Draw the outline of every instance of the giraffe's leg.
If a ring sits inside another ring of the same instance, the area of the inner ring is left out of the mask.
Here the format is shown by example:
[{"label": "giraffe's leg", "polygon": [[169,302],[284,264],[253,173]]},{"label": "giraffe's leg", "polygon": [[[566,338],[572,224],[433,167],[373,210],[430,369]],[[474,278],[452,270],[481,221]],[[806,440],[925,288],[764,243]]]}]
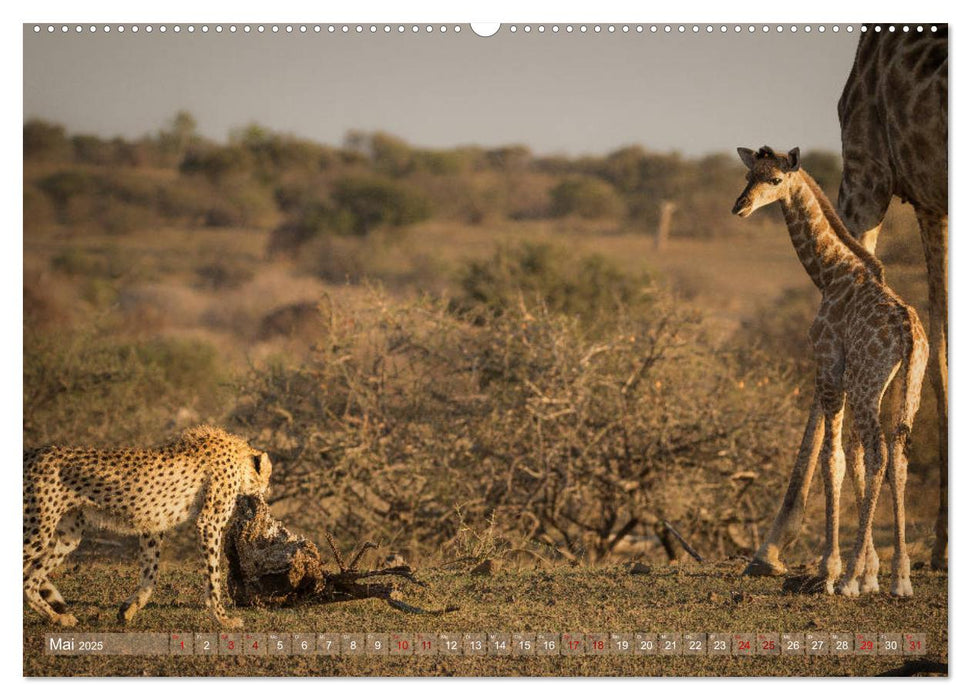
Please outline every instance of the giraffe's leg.
[{"label": "giraffe's leg", "polygon": [[61,614],[66,612],[66,604],[60,593],[50,579],[50,572],[57,568],[69,554],[77,548],[81,541],[84,527],[84,517],[80,511],[75,510],[64,515],[56,529],[48,563],[48,574],[42,582],[39,589],[40,595],[56,613]]},{"label": "giraffe's leg", "polygon": [[[849,421],[849,452],[847,459],[849,464],[858,512],[862,509],[865,495],[865,479],[864,450],[854,422]],[[879,592],[878,574],[879,570],[879,559],[872,540],[872,532],[866,538],[866,561],[863,578],[862,593]]]},{"label": "giraffe's leg", "polygon": [[845,471],[845,458],[842,445],[843,396],[837,400],[826,401],[823,407],[825,432],[820,456],[821,468],[823,473],[826,507],[826,526],[824,552],[820,563],[819,576],[825,583],[825,591],[830,594],[834,593],[834,585],[842,571],[842,565],[839,547],[839,523],[841,486]]},{"label": "giraffe's leg", "polygon": [[860,591],[859,580],[864,572],[866,561],[866,547],[867,539],[872,536],[872,525],[880,489],[884,478],[887,464],[887,448],[879,418],[880,396],[863,396],[850,392],[850,398],[855,424],[863,446],[866,475],[866,481],[863,502],[859,510],[859,523],[854,550],[840,590],[842,594],[851,597],[859,596]]},{"label": "giraffe's leg", "polygon": [[931,560],[931,567],[937,570],[947,569],[948,529],[948,271],[948,218],[918,212],[928,276],[930,323],[928,338],[930,342],[930,378],[937,402],[938,416],[939,472],[940,485],[938,513],[935,530],[935,540]]},{"label": "giraffe's leg", "polygon": [[889,477],[893,502],[894,520],[894,542],[895,546],[892,567],[893,582],[891,592],[892,596],[907,597],[914,595],[910,579],[910,561],[906,546],[905,527],[905,493],[911,432],[911,425],[899,423],[893,434],[890,454]]},{"label": "giraffe's leg", "polygon": [[793,541],[801,527],[806,502],[813,474],[815,470],[823,436],[823,415],[818,391],[814,397],[800,447],[783,502],[766,538],[743,574],[753,576],[782,575],[787,571],[780,557],[781,552]]},{"label": "giraffe's leg", "polygon": [[120,623],[124,624],[131,621],[136,613],[147,603],[154,589],[157,577],[162,537],[162,533],[144,533],[139,536],[140,553],[138,558],[141,570],[141,578],[139,586],[135,593],[125,601],[119,609],[118,618]]}]

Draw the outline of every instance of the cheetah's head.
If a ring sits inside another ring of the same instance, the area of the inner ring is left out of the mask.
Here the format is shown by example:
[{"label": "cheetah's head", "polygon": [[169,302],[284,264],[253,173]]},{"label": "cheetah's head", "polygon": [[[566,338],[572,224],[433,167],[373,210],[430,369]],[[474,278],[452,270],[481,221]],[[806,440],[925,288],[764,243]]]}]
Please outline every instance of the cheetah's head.
[{"label": "cheetah's head", "polygon": [[253,450],[244,457],[243,474],[240,490],[243,495],[263,495],[268,491],[272,469],[272,465],[267,453]]}]

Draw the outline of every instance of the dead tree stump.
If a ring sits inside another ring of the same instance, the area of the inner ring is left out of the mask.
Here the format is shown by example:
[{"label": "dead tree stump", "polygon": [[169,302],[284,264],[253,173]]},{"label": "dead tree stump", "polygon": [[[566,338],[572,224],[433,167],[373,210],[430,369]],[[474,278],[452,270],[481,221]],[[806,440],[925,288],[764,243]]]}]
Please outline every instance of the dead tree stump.
[{"label": "dead tree stump", "polygon": [[659,251],[664,251],[667,247],[670,231],[672,218],[677,206],[673,201],[667,200],[663,200],[661,203],[658,223],[655,235],[655,249]]},{"label": "dead tree stump", "polygon": [[400,611],[423,614],[437,614],[458,609],[452,606],[439,610],[425,610],[401,601],[395,583],[365,581],[380,577],[396,577],[420,586],[426,585],[417,579],[409,566],[400,566],[361,572],[355,568],[362,555],[375,545],[365,542],[347,564],[329,536],[328,541],[339,569],[336,573],[328,573],[321,559],[317,546],[311,541],[290,531],[270,514],[267,504],[259,497],[239,496],[236,511],[225,535],[225,551],[229,564],[227,583],[229,594],[238,607],[261,606],[269,607],[313,603],[321,604],[368,598],[379,598]]}]

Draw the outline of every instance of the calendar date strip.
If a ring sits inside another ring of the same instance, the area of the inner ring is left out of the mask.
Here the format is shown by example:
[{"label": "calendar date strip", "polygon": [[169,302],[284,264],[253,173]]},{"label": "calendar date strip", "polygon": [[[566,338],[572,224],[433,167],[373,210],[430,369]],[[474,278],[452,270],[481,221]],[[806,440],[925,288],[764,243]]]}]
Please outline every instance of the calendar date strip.
[{"label": "calendar date strip", "polygon": [[597,633],[532,632],[416,633],[192,633],[174,632],[170,633],[47,633],[44,639],[44,654],[59,656],[116,655],[143,656],[284,656],[301,655],[324,656],[505,656],[509,657],[616,656],[921,656],[928,654],[927,635],[922,633],[829,633],[825,632],[783,633],[772,632],[750,633],[631,632]]}]

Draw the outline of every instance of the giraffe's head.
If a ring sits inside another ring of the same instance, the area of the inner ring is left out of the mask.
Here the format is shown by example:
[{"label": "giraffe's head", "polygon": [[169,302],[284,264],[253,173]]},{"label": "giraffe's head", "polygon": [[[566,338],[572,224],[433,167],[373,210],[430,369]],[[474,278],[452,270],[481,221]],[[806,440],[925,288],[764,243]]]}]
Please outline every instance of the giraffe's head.
[{"label": "giraffe's head", "polygon": [[748,169],[747,177],[748,183],[736,201],[731,212],[744,218],[759,208],[783,198],[787,195],[792,176],[800,170],[799,148],[794,148],[784,155],[779,155],[766,145],[757,151],[741,147],[737,151],[742,161]]}]

